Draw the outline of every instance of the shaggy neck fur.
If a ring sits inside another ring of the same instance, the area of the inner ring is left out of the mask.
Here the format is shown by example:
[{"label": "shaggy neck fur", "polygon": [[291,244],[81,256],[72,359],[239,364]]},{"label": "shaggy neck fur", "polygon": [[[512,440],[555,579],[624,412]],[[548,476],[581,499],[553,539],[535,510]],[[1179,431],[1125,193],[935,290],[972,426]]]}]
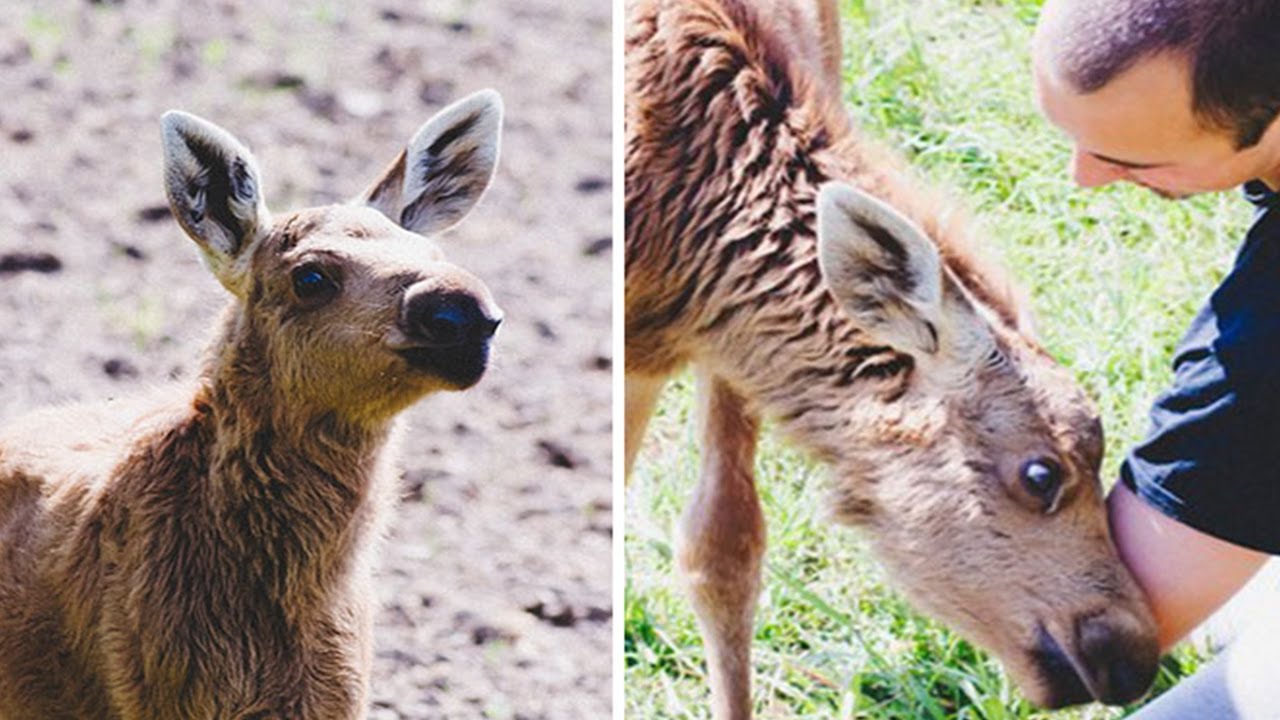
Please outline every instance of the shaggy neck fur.
[{"label": "shaggy neck fur", "polygon": [[229,532],[222,540],[234,550],[239,550],[273,591],[306,604],[308,594],[332,586],[337,578],[349,570],[359,543],[376,530],[374,511],[390,489],[376,486],[379,460],[390,433],[391,422],[359,423],[339,416],[335,410],[311,407],[300,399],[287,397],[272,381],[273,372],[264,350],[269,340],[239,314],[233,311],[224,326],[224,337],[214,345],[222,350],[208,361],[194,405],[197,415],[191,441],[205,443],[209,484],[207,489],[211,512]]}]

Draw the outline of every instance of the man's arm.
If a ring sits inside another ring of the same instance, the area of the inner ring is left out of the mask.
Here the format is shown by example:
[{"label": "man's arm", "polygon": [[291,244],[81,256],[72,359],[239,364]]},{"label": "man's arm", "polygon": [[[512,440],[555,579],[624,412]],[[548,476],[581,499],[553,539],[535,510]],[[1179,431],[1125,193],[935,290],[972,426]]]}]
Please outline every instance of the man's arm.
[{"label": "man's arm", "polygon": [[1159,630],[1159,640],[1162,651],[1169,649],[1226,602],[1262,567],[1269,555],[1221,540],[1180,523],[1147,504],[1123,483],[1117,483],[1107,501],[1112,534],[1121,557],[1145,592],[1151,604]]}]

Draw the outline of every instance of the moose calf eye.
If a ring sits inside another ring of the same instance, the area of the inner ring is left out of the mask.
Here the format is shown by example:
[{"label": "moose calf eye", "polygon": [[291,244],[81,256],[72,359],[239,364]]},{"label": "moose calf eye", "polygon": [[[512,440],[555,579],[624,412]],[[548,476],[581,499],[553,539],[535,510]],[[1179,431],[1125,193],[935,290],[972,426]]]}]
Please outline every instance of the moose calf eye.
[{"label": "moose calf eye", "polygon": [[1063,475],[1061,467],[1054,461],[1048,458],[1038,458],[1029,461],[1022,466],[1021,473],[1021,480],[1024,486],[1032,496],[1042,501],[1046,511],[1052,508],[1056,500],[1062,484]]},{"label": "moose calf eye", "polygon": [[338,287],[335,281],[327,275],[324,269],[316,264],[306,264],[294,269],[292,273],[292,279],[294,292],[298,299],[311,306],[315,306],[328,302],[337,294]]}]

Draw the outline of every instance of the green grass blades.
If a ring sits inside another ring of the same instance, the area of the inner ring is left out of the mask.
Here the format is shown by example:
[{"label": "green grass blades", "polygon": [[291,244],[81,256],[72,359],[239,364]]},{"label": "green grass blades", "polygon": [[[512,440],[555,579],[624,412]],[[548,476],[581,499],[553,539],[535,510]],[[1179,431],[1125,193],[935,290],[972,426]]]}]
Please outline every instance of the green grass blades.
[{"label": "green grass blades", "polygon": [[[843,3],[846,100],[865,132],[905,152],[922,175],[952,193],[977,214],[990,253],[1004,258],[1032,299],[1039,332],[1052,354],[1074,372],[1099,404],[1108,436],[1104,478],[1114,478],[1122,453],[1145,432],[1149,403],[1169,381],[1171,351],[1192,315],[1228,268],[1251,216],[1238,194],[1226,193],[1172,203],[1136,187],[1076,190],[1068,178],[1069,147],[1035,110],[1027,50],[1039,5],[1037,0],[848,0]],[[1024,701],[993,659],[912,610],[892,591],[858,535],[824,520],[824,471],[766,432],[756,464],[770,534],[764,586],[756,618],[753,687],[757,716],[764,718],[822,718],[1002,720],[1044,718],[1087,720],[1121,718],[1130,710],[1092,706],[1053,713],[1037,710]],[[692,423],[693,382],[685,375],[670,384],[657,410],[629,487],[626,512],[625,688],[628,718],[709,718],[703,651],[692,613],[680,590],[672,560],[673,529],[696,478],[698,455]],[[1194,671],[1202,659],[1195,649],[1183,648],[1162,663],[1156,693]]]}]

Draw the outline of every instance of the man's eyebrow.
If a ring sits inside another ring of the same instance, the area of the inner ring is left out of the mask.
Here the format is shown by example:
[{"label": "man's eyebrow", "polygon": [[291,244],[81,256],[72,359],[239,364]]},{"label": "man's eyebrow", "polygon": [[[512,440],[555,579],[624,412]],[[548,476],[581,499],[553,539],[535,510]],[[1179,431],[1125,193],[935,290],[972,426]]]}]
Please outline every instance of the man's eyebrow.
[{"label": "man's eyebrow", "polygon": [[1141,170],[1146,169],[1151,169],[1167,165],[1167,163],[1140,163],[1127,161],[1096,153],[1088,153],[1093,157],[1106,163],[1129,169]]}]

